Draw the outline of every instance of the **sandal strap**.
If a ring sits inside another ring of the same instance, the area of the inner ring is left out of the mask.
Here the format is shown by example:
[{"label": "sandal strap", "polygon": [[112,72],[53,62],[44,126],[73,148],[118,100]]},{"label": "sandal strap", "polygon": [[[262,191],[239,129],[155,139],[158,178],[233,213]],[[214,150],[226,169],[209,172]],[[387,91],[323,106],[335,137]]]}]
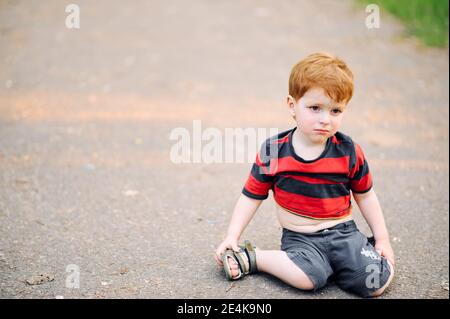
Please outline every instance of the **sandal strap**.
[{"label": "sandal strap", "polygon": [[249,259],[250,271],[250,273],[254,273],[258,271],[257,267],[256,256],[253,245],[249,242],[251,241],[246,240],[245,243],[246,251],[248,255]]},{"label": "sandal strap", "polygon": [[240,246],[245,252],[248,258],[249,264],[249,272],[247,273],[254,273],[258,272],[256,260],[256,254],[254,250],[254,247],[249,240],[245,240],[243,245],[242,243]]},{"label": "sandal strap", "polygon": [[242,250],[238,252],[234,252],[234,255],[237,260],[237,263],[241,270],[243,274],[247,274],[250,273],[249,269],[246,269],[244,260],[240,254],[243,253],[245,254],[246,253]]}]

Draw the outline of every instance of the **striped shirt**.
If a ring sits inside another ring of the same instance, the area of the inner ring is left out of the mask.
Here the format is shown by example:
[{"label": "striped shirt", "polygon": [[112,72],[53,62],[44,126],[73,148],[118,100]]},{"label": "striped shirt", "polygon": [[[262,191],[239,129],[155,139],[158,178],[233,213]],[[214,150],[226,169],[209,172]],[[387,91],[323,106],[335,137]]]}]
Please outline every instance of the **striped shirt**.
[{"label": "striped shirt", "polygon": [[305,217],[317,219],[334,219],[343,218],[351,214],[351,197],[350,190],[354,193],[366,193],[372,188],[372,179],[366,159],[360,146],[352,141],[350,137],[338,132],[327,140],[325,148],[321,155],[313,160],[304,160],[295,153],[292,143],[294,128],[271,137],[263,143],[243,189],[242,193],[250,198],[262,200],[267,198],[270,188],[277,204],[291,213]]}]

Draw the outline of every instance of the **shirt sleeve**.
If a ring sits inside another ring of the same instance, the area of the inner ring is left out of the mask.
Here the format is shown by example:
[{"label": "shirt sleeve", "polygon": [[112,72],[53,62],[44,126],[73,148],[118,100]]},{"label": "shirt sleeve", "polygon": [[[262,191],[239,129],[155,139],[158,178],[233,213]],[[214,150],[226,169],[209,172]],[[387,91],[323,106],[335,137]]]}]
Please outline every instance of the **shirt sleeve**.
[{"label": "shirt sleeve", "polygon": [[271,188],[273,184],[273,177],[270,173],[270,157],[266,156],[267,152],[265,153],[263,152],[267,151],[268,144],[268,140],[266,140],[261,147],[260,151],[257,153],[255,161],[252,166],[252,168],[242,191],[242,193],[248,197],[255,199],[262,200],[266,199]]},{"label": "shirt sleeve", "polygon": [[372,178],[367,161],[361,148],[359,144],[355,143],[355,150],[352,162],[352,166],[350,170],[350,187],[353,193],[366,193],[372,188],[373,184]]}]

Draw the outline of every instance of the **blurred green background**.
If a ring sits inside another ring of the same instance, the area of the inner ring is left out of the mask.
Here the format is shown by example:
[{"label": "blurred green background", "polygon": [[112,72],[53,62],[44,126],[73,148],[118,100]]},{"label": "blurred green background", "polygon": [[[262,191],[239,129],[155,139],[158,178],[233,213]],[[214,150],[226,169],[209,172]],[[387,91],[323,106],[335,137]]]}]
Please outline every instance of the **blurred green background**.
[{"label": "blurred green background", "polygon": [[448,46],[448,16],[449,4],[447,0],[358,0],[364,4],[375,4],[379,5],[381,9],[389,12],[400,19],[405,25],[409,34],[416,36],[427,46],[440,47],[444,47]]}]

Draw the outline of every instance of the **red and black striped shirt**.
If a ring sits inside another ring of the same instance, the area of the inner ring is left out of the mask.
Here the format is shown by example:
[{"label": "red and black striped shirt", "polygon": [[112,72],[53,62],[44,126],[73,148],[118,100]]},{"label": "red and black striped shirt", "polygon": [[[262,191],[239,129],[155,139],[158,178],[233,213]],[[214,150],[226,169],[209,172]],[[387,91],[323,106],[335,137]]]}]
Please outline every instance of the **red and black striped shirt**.
[{"label": "red and black striped shirt", "polygon": [[267,198],[269,190],[272,190],[275,201],[283,208],[295,214],[316,219],[328,219],[343,218],[351,213],[351,191],[355,193],[366,193],[372,188],[372,180],[368,165],[361,147],[348,136],[338,132],[327,140],[325,149],[319,157],[313,160],[304,160],[295,153],[292,143],[292,135],[296,128],[272,136],[264,142],[257,156],[242,192],[248,197],[262,200]]}]

